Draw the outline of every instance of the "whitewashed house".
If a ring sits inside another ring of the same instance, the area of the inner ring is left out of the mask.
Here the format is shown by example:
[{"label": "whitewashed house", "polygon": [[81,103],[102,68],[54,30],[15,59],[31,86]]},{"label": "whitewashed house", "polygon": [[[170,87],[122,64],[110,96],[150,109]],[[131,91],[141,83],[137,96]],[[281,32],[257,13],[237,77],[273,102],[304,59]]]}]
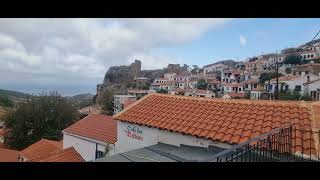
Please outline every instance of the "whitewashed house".
[{"label": "whitewashed house", "polygon": [[[310,74],[308,75],[297,75],[283,76],[278,78],[279,85],[278,90],[289,91],[297,91],[301,93],[299,94],[304,94],[304,83],[318,79],[320,77]],[[267,81],[265,83],[265,88],[267,92],[275,93],[276,85],[277,85],[276,78],[273,79],[269,81],[271,82]]]},{"label": "whitewashed house", "polygon": [[304,84],[304,92],[314,100],[320,101],[320,78],[318,79],[304,83],[303,86]]},{"label": "whitewashed house", "polygon": [[117,124],[115,120],[110,116],[103,115],[97,114],[91,114],[86,117],[78,121],[69,127],[63,130],[63,148],[65,149],[69,147],[73,146],[78,153],[82,156],[85,161],[93,161],[98,158],[115,154],[116,153],[115,144],[117,140]]}]

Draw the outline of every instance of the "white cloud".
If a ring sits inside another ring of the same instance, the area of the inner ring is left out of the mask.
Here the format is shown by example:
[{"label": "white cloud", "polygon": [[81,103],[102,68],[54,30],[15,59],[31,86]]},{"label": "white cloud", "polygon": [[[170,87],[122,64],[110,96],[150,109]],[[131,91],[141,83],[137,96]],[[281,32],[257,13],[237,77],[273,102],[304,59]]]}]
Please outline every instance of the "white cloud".
[{"label": "white cloud", "polygon": [[[7,75],[12,79],[16,79],[16,84],[20,81],[27,82],[32,79],[37,79],[42,76],[47,78],[40,78],[39,83],[59,83],[64,84],[79,79],[83,79],[78,83],[85,83],[88,81],[101,81],[107,68],[113,65],[125,65],[137,58],[141,60],[143,69],[152,69],[163,68],[169,63],[179,63],[183,60],[178,60],[174,57],[167,58],[165,54],[160,56],[151,53],[152,49],[160,47],[167,48],[192,41],[211,29],[221,27],[232,19],[0,19],[0,76]],[[52,81],[46,80],[49,77],[54,77]],[[0,77],[0,84],[4,79]]]},{"label": "white cloud", "polygon": [[247,40],[245,36],[241,35],[240,36],[240,40],[239,38],[240,42],[240,45],[245,46],[247,44]]}]

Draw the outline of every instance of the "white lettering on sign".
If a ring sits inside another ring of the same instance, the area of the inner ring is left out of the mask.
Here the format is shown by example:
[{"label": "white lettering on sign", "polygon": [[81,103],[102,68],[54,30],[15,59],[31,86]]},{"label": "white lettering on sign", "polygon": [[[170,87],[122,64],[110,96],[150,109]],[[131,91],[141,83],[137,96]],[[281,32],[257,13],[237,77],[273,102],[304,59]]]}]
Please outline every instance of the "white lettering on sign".
[{"label": "white lettering on sign", "polygon": [[138,126],[138,128],[129,126],[128,125],[125,131],[124,131],[128,137],[143,141],[142,132],[139,128]]}]

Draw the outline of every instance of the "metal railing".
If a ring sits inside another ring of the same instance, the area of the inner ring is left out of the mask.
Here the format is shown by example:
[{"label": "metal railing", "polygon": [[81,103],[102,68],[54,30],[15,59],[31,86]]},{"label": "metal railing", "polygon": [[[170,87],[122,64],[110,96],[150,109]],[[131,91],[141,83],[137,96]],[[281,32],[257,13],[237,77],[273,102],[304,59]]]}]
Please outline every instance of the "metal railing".
[{"label": "metal railing", "polygon": [[206,161],[213,162],[267,162],[290,161],[319,161],[319,139],[320,131],[304,130],[294,128],[290,125],[285,127],[277,128],[270,131],[255,138],[253,138],[243,143],[236,145],[231,148],[216,154],[208,158]]}]

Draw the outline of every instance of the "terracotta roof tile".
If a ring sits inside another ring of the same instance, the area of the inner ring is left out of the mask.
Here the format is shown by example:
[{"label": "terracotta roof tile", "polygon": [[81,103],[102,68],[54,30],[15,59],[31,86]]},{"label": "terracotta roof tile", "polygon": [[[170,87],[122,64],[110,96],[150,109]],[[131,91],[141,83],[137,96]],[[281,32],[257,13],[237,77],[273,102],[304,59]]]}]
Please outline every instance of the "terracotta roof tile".
[{"label": "terracotta roof tile", "polygon": [[[234,100],[213,99],[166,95],[158,94],[150,94],[139,100],[133,105],[113,117],[117,120],[149,126],[157,128],[165,128],[173,131],[205,138],[217,141],[233,144],[238,144],[252,138],[260,135],[271,130],[285,125],[292,124],[296,128],[303,128],[306,130],[311,130],[311,114],[310,109],[305,106],[301,102],[289,101]],[[303,148],[310,148],[310,142],[309,145]],[[139,116],[140,113],[144,115]]]},{"label": "terracotta roof tile", "polygon": [[73,147],[69,147],[69,148],[58,150],[54,152],[48,154],[34,159],[31,159],[30,162],[85,162],[85,161],[81,156]]},{"label": "terracotta roof tile", "polygon": [[1,148],[0,149],[0,162],[19,162],[19,151],[9,149]]},{"label": "terracotta roof tile", "polygon": [[[100,141],[108,143],[115,143],[117,140],[117,124],[115,120],[110,116],[95,114],[91,114],[84,118],[67,128],[62,131],[65,132],[81,136]],[[127,116],[133,118],[132,120],[136,122],[137,123],[141,123],[142,116],[139,117],[128,114]],[[136,114],[139,115],[141,114]]]},{"label": "terracotta roof tile", "polygon": [[20,155],[29,160],[32,159],[42,156],[55,151],[57,150],[61,150],[62,148],[62,143],[59,141],[55,141],[44,139],[42,139],[24,149],[20,152]]}]

